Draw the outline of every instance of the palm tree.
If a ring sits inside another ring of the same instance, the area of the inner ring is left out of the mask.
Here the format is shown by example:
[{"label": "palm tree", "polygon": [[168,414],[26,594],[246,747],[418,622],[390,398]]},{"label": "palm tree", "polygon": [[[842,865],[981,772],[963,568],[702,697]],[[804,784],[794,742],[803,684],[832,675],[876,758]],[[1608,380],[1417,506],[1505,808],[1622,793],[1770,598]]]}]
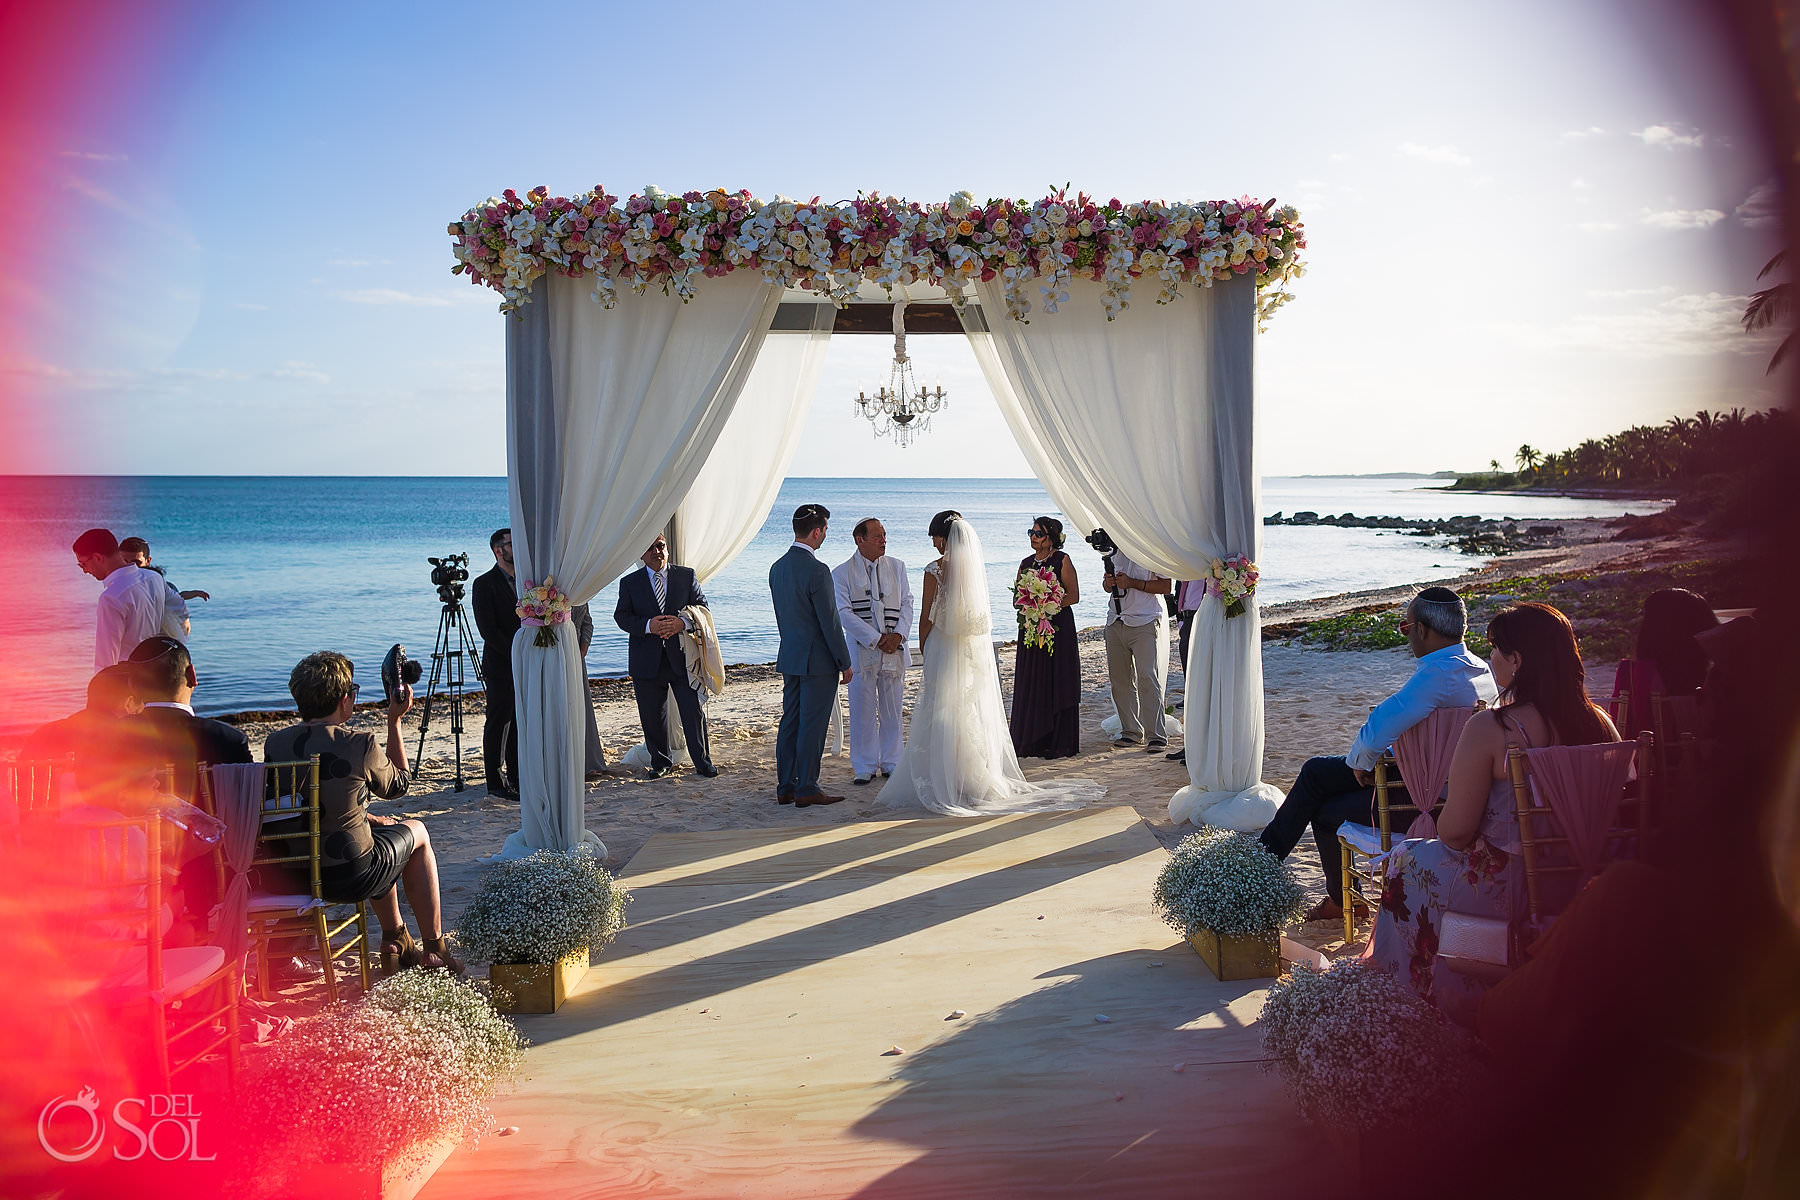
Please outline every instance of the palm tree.
[{"label": "palm tree", "polygon": [[[1789,283],[1785,282],[1771,285],[1752,294],[1746,307],[1742,321],[1745,332],[1753,332],[1779,323],[1786,324],[1792,297]],[[1793,331],[1788,334],[1777,347],[1764,373],[1771,373],[1782,361],[1792,347],[1800,331]],[[1783,265],[1786,254],[1784,250],[1776,253],[1760,271],[1757,278],[1761,280]]]},{"label": "palm tree", "polygon": [[1500,470],[1500,464],[1498,459],[1490,459],[1490,466],[1491,472],[1498,474]]},{"label": "palm tree", "polygon": [[1515,457],[1522,471],[1527,473],[1534,472],[1542,458],[1542,454],[1528,444],[1523,444],[1517,449]]}]

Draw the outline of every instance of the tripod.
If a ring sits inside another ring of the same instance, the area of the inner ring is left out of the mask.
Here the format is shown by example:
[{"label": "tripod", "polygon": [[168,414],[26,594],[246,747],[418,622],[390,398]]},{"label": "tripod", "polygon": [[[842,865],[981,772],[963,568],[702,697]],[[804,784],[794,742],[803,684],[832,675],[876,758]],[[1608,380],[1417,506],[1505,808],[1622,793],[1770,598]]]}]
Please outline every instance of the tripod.
[{"label": "tripod", "polygon": [[479,652],[472,648],[478,644],[470,629],[468,617],[460,599],[461,588],[457,587],[454,599],[445,599],[431,656],[432,665],[421,715],[418,760],[423,762],[423,752],[431,716],[433,699],[441,680],[450,705],[451,725],[455,750],[455,773],[454,790],[460,792],[466,787],[461,760],[461,738],[464,728],[464,658],[472,661],[478,682],[483,683]]}]

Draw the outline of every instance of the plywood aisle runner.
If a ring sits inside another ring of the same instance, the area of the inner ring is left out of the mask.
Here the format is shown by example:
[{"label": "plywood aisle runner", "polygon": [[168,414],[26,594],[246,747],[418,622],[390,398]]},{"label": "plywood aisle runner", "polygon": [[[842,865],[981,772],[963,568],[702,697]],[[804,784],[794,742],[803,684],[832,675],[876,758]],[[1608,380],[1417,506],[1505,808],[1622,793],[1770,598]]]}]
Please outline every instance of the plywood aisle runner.
[{"label": "plywood aisle runner", "polygon": [[627,927],[559,1015],[524,1018],[530,1080],[496,1105],[498,1122],[521,1133],[459,1150],[420,1195],[430,1200],[470,1197],[919,1197],[1295,1195],[1327,1179],[1277,1082],[1256,1067],[1260,986],[1217,983],[1180,939],[1151,915],[1147,896],[1166,855],[1129,807],[977,820],[938,819],[655,836],[622,873],[636,892]]}]

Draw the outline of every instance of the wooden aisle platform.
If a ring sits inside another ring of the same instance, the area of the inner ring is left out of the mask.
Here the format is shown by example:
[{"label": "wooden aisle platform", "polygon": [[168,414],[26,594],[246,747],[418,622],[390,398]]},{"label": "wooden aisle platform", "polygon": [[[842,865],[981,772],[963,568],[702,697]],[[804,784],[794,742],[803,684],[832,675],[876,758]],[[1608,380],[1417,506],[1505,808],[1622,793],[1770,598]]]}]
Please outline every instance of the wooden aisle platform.
[{"label": "wooden aisle platform", "polygon": [[530,1080],[495,1105],[498,1122],[521,1132],[459,1150],[420,1194],[425,1198],[854,1197],[1287,1196],[1329,1191],[1329,1173],[1275,1079],[1261,1071],[1255,1030],[1261,984],[1215,982],[1194,953],[1149,911],[1150,886],[1167,856],[1129,807],[973,820],[936,819],[656,836],[622,872],[636,893],[627,927],[559,1015],[524,1018]]}]

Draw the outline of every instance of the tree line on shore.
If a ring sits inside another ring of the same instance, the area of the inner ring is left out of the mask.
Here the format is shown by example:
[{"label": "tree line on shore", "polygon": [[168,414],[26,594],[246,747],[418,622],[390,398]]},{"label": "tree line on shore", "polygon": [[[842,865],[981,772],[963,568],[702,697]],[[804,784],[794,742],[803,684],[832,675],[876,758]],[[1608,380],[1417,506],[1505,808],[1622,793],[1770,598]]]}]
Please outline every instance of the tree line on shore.
[{"label": "tree line on shore", "polygon": [[1661,425],[1639,425],[1600,439],[1590,439],[1561,452],[1543,452],[1527,444],[1515,451],[1516,471],[1504,471],[1499,460],[1490,460],[1490,472],[1459,476],[1456,486],[1467,488],[1538,487],[1560,489],[1585,486],[1612,487],[1694,484],[1711,476],[1740,474],[1793,453],[1800,429],[1787,410],[1749,410],[1734,408],[1725,412],[1699,411],[1692,417],[1673,416]]}]

